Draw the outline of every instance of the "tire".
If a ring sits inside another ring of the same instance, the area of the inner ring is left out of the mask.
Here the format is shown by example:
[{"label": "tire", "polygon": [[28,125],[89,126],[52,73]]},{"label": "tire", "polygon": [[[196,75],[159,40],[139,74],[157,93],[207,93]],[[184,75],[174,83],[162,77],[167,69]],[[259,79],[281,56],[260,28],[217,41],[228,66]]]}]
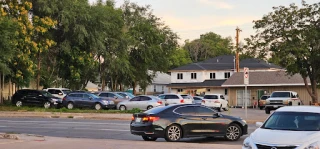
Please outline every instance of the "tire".
[{"label": "tire", "polygon": [[102,107],[100,103],[96,103],[95,106],[96,111],[97,110],[101,110],[102,108]]},{"label": "tire", "polygon": [[18,107],[22,107],[23,106],[23,102],[19,100],[14,104]]},{"label": "tire", "polygon": [[154,107],[150,105],[150,106],[147,107],[147,110],[152,109]]},{"label": "tire", "polygon": [[121,111],[125,111],[127,109],[126,106],[122,105],[119,107],[120,112]]},{"label": "tire", "polygon": [[165,136],[165,140],[169,142],[175,142],[179,141],[182,137],[182,131],[181,127],[175,124],[171,124],[173,125],[168,126],[166,130]]},{"label": "tire", "polygon": [[219,109],[218,107],[218,112],[221,112],[222,110],[222,105],[220,105]]},{"label": "tire", "polygon": [[74,108],[74,104],[71,102],[70,101],[67,105],[68,110],[69,109],[73,109]]},{"label": "tire", "polygon": [[47,101],[48,102],[45,102],[43,106],[44,106],[45,109],[49,109],[51,107],[51,103]]},{"label": "tire", "polygon": [[155,137],[142,136],[143,140],[146,141],[156,141],[158,139]]},{"label": "tire", "polygon": [[270,114],[270,109],[269,108],[265,108],[265,112],[266,114]]},{"label": "tire", "polygon": [[263,110],[264,107],[262,106],[258,107],[261,109],[259,110]]},{"label": "tire", "polygon": [[223,109],[224,111],[228,111],[229,109],[229,105],[227,104],[228,105],[224,108]]},{"label": "tire", "polygon": [[226,135],[225,133],[225,138],[229,141],[237,141],[242,135],[242,131],[241,127],[237,124],[231,123],[233,124],[230,124],[227,128]]}]

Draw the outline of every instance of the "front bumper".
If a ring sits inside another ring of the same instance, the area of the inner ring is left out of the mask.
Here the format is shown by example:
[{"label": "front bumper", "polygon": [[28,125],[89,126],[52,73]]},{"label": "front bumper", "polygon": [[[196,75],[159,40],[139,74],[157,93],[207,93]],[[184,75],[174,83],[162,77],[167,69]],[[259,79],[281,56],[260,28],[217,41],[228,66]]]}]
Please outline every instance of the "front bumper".
[{"label": "front bumper", "polygon": [[107,104],[109,105],[104,105],[104,108],[107,109],[116,109],[116,105],[114,104]]},{"label": "front bumper", "polygon": [[275,110],[282,107],[287,106],[289,105],[279,104],[277,105],[265,105],[265,108],[267,108],[271,110]]}]

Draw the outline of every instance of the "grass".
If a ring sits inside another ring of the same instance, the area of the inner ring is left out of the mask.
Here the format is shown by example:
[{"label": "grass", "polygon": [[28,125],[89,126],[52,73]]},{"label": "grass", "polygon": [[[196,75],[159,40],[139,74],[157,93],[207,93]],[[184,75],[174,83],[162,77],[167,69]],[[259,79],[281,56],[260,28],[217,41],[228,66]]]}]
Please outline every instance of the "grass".
[{"label": "grass", "polygon": [[25,112],[44,112],[61,113],[136,113],[143,112],[139,109],[135,109],[123,111],[117,110],[99,110],[99,111],[91,109],[72,109],[62,108],[58,109],[52,108],[47,109],[40,107],[28,107],[26,106],[22,107],[18,107],[11,105],[3,104],[1,105],[0,106],[0,111],[8,111]]}]

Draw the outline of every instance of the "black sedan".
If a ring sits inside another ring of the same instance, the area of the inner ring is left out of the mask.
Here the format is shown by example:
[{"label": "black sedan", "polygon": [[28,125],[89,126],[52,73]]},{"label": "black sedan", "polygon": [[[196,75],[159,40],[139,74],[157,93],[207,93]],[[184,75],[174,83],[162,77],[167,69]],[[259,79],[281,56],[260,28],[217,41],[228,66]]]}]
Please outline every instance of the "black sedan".
[{"label": "black sedan", "polygon": [[199,137],[205,137],[224,136],[227,140],[234,141],[238,140],[242,135],[247,134],[248,125],[247,125],[245,120],[239,118],[221,114],[216,112],[209,108],[199,105],[184,104],[180,105],[174,105],[158,107],[149,110],[142,113],[133,114],[131,123],[130,128],[132,134],[141,136],[146,141],[154,141],[158,138],[165,138],[166,141],[173,142],[178,141],[182,138]]}]

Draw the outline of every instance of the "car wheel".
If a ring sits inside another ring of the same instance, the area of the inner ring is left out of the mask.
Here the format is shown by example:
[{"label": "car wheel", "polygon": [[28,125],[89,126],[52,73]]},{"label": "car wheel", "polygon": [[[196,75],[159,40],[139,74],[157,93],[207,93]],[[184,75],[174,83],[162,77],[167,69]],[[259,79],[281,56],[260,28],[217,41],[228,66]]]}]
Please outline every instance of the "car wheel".
[{"label": "car wheel", "polygon": [[172,124],[174,125],[169,125],[171,126],[167,127],[165,136],[165,140],[169,142],[175,142],[180,140],[182,136],[182,131],[181,127],[175,124]]},{"label": "car wheel", "polygon": [[23,104],[22,101],[17,101],[16,104],[17,107],[22,107]]},{"label": "car wheel", "polygon": [[229,105],[227,103],[227,105],[224,109],[224,111],[228,111],[229,109]]},{"label": "car wheel", "polygon": [[258,107],[261,109],[259,110],[263,110],[264,107],[262,106]]},{"label": "car wheel", "polygon": [[156,141],[158,139],[156,137],[142,136],[143,140],[148,141]]},{"label": "car wheel", "polygon": [[147,109],[148,110],[153,108],[153,106],[148,106]]},{"label": "car wheel", "polygon": [[270,114],[270,109],[269,108],[265,108],[265,112],[266,114]]},{"label": "car wheel", "polygon": [[125,111],[126,110],[126,106],[122,105],[119,107],[120,111]]},{"label": "car wheel", "polygon": [[239,125],[235,124],[230,124],[227,128],[227,129],[226,133],[225,138],[230,141],[236,141],[241,137],[242,133],[242,131]]},{"label": "car wheel", "polygon": [[47,101],[47,102],[44,103],[44,108],[47,109],[51,107],[51,103]]},{"label": "car wheel", "polygon": [[71,102],[69,102],[67,106],[68,109],[73,109],[74,108],[74,104]]},{"label": "car wheel", "polygon": [[220,105],[219,109],[218,107],[218,112],[221,112],[222,110],[222,105]]},{"label": "car wheel", "polygon": [[102,107],[100,103],[96,103],[95,106],[96,111],[97,110],[101,110],[102,108]]}]

